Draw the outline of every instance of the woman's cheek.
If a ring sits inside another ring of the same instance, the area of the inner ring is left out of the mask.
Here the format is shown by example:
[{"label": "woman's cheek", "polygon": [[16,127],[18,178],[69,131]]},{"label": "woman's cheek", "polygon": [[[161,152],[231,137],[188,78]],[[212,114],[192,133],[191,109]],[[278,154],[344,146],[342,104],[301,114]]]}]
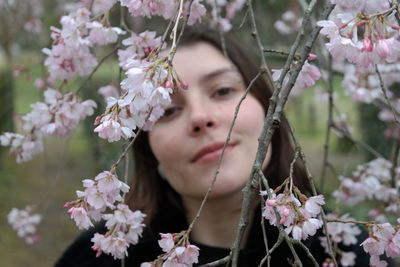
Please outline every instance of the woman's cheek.
[{"label": "woman's cheek", "polygon": [[168,135],[169,131],[165,131],[161,128],[154,130],[154,133],[150,133],[150,145],[153,152],[155,156],[160,163],[166,167],[172,163],[179,158],[179,150],[181,147],[178,142],[178,137],[175,135]]}]

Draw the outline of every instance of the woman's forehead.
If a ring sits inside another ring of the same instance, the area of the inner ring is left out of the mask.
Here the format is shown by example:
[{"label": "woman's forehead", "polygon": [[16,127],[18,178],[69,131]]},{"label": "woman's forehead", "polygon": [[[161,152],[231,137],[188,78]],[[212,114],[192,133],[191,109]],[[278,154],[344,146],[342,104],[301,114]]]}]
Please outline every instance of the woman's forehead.
[{"label": "woman's forehead", "polygon": [[199,42],[189,45],[185,45],[179,48],[178,49],[175,55],[172,63],[177,73],[183,75],[195,71],[200,74],[205,74],[211,71],[222,68],[231,68],[235,65],[227,58],[216,48],[210,44],[203,42]]}]

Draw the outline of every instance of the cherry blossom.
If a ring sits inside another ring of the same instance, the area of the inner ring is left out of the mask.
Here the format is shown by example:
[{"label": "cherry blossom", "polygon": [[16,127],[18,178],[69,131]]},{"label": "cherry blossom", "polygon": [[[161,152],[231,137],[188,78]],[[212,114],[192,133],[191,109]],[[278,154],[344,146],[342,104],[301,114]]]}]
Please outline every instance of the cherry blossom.
[{"label": "cherry blossom", "polygon": [[193,264],[198,262],[199,249],[196,245],[191,245],[188,239],[185,231],[177,234],[166,233],[168,234],[161,234],[161,240],[159,240],[159,244],[162,249],[165,253],[159,256],[155,261],[142,263],[140,267],[157,266],[172,266],[179,266],[184,267],[193,266]]},{"label": "cherry blossom", "polygon": [[[394,37],[396,34],[393,17],[389,16],[390,12],[383,12],[390,9],[389,2],[384,0],[374,1],[358,1],[330,1],[338,5],[332,13],[329,20],[320,21],[316,24],[323,28],[320,33],[329,37],[329,42],[325,44],[329,51],[336,60],[346,59],[350,62],[356,64],[358,68],[369,70],[373,69],[374,65],[386,61],[393,61],[394,50],[398,50],[400,43]],[[362,33],[362,38],[358,38]]]},{"label": "cherry blossom", "polygon": [[95,16],[103,13],[111,9],[117,1],[118,0],[93,0],[92,3],[92,11]]},{"label": "cherry blossom", "polygon": [[[192,25],[199,21],[201,21],[201,18],[205,15],[206,11],[206,9],[204,5],[200,3],[200,0],[195,0],[191,3],[187,2],[188,6],[190,3],[190,11],[188,21],[188,25]],[[188,7],[187,9],[189,9]]]},{"label": "cherry blossom", "polygon": [[[291,92],[291,96],[296,96],[300,94],[303,90],[304,89],[313,86],[317,80],[321,77],[321,74],[318,68],[310,64],[306,61],[303,66],[302,69],[299,74],[293,87]],[[279,78],[282,72],[282,69],[272,69],[273,74],[272,77],[274,81],[278,81]],[[288,81],[288,75],[286,75],[284,80],[282,86],[286,85]]]},{"label": "cherry blossom", "polygon": [[289,10],[282,14],[281,19],[277,20],[274,24],[274,28],[280,33],[284,35],[293,34],[291,33],[296,33],[300,28],[302,21],[293,11]]},{"label": "cherry blossom", "polygon": [[161,37],[156,37],[156,32],[146,31],[139,34],[132,33],[130,37],[122,41],[122,44],[127,47],[125,50],[119,49],[118,53],[120,65],[124,70],[128,70],[127,64],[133,60],[142,60],[146,58],[150,53],[161,46]]},{"label": "cherry blossom", "polygon": [[97,221],[101,220],[101,214],[108,209],[115,209],[115,204],[123,201],[121,194],[128,192],[129,186],[118,179],[116,175],[105,170],[97,175],[94,180],[88,179],[83,180],[84,191],[77,191],[77,195],[78,199],[74,201],[66,203],[65,207],[73,206],[67,211],[80,229],[86,229],[93,225],[92,220]]},{"label": "cherry blossom", "polygon": [[100,23],[96,21],[93,22],[88,25],[88,28],[90,28],[90,32],[88,38],[92,44],[104,45],[114,43],[118,40],[118,35],[122,35],[126,33],[126,32],[117,27],[105,27]]},{"label": "cherry blossom", "polygon": [[[366,199],[377,199],[392,205],[397,205],[399,204],[394,201],[397,199],[397,189],[392,187],[391,180],[391,175],[390,171],[392,163],[382,158],[378,158],[368,163],[358,166],[357,170],[353,172],[353,178],[343,177],[339,177],[341,181],[341,184],[338,190],[334,191],[333,195],[339,200],[348,205],[354,205]],[[390,212],[389,206],[387,207],[385,212]],[[390,208],[393,209],[393,206]]]},{"label": "cherry blossom", "polygon": [[0,137],[0,146],[10,146],[10,150],[9,153],[16,158],[16,163],[22,163],[30,160],[36,155],[40,153],[44,150],[43,145],[42,139],[36,136],[32,135],[25,135],[7,132],[4,132]]},{"label": "cherry blossom", "polygon": [[10,154],[16,157],[18,163],[24,162],[32,159],[37,154],[43,151],[43,145],[42,138],[50,136],[59,136],[63,137],[69,135],[85,117],[91,115],[96,105],[95,101],[89,100],[81,102],[77,96],[71,93],[64,95],[57,91],[52,89],[48,89],[44,92],[45,102],[38,102],[31,105],[32,111],[22,117],[22,129],[31,134],[23,135],[21,134],[7,133],[0,135],[0,145],[5,146],[10,146]]},{"label": "cherry blossom", "polygon": [[49,88],[44,92],[45,102],[38,102],[31,105],[32,111],[22,117],[23,123],[22,128],[28,132],[35,131],[37,135],[42,137],[53,136],[64,137],[70,134],[84,118],[93,114],[94,108],[97,106],[95,102],[91,100],[80,102],[79,97],[71,93],[64,95],[57,91]]},{"label": "cherry blossom", "polygon": [[107,85],[109,86],[104,86],[99,88],[98,91],[99,94],[102,95],[105,100],[109,97],[117,98],[119,97],[119,93],[117,88],[113,85]]},{"label": "cherry blossom", "polygon": [[19,237],[24,239],[26,243],[31,244],[35,243],[39,240],[40,236],[36,234],[36,229],[42,218],[42,216],[38,214],[31,214],[32,208],[28,206],[25,209],[21,210],[14,208],[11,210],[7,216],[8,222],[17,233]]},{"label": "cherry blossom", "polygon": [[[85,76],[89,75],[98,63],[97,59],[90,50],[91,46],[96,44],[103,45],[116,42],[117,36],[126,33],[119,28],[115,27],[106,27],[97,21],[90,22],[91,12],[83,6],[67,16],[63,16],[60,21],[62,28],[58,29],[54,27],[51,28],[52,32],[53,45],[51,49],[46,48],[42,51],[48,56],[44,63],[47,67],[52,80],[70,80],[76,75]],[[98,4],[109,5],[111,1],[94,1]]]},{"label": "cherry blossom", "polygon": [[135,132],[139,127],[145,130],[149,130],[152,126],[164,113],[164,108],[168,106],[171,102],[170,95],[173,93],[171,85],[178,89],[184,87],[184,84],[177,78],[168,62],[167,58],[156,58],[154,62],[149,62],[145,60],[130,59],[125,66],[127,68],[126,77],[121,83],[121,88],[125,91],[118,99],[113,97],[107,98],[107,108],[104,114],[97,117],[95,123],[97,126],[94,131],[98,133],[100,137],[106,139],[110,142],[118,141],[122,138],[127,139],[135,136]]},{"label": "cherry blossom", "polygon": [[91,240],[94,244],[92,247],[93,250],[97,251],[96,255],[98,256],[103,253],[110,254],[115,258],[121,259],[128,255],[127,250],[130,244],[134,245],[138,242],[143,230],[144,224],[142,223],[145,216],[142,212],[138,211],[132,212],[126,204],[118,204],[113,213],[107,214],[103,214],[102,217],[106,222],[106,226],[108,231],[105,235],[96,233]]},{"label": "cherry blossom", "polygon": [[[296,187],[294,190],[295,194],[286,189],[284,192],[277,195],[274,191],[271,191],[263,210],[262,216],[269,221],[270,225],[278,225],[278,221],[275,212],[275,208],[280,217],[279,223],[286,227],[285,230],[289,235],[291,233],[294,239],[303,240],[310,236],[315,235],[317,230],[322,226],[322,222],[320,219],[316,218],[321,211],[321,205],[325,205],[324,197],[321,195],[315,196],[308,198],[302,194],[300,192]],[[263,190],[260,195],[264,196],[269,195]],[[298,198],[294,195],[298,195]]]}]

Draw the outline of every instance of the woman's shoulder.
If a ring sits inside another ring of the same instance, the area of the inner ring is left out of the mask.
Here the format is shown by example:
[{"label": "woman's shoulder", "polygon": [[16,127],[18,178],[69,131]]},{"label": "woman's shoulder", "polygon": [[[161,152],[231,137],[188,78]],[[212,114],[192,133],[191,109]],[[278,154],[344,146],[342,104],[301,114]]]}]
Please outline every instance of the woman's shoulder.
[{"label": "woman's shoulder", "polygon": [[[104,234],[107,230],[104,223],[99,223],[94,227],[81,233],[69,246],[55,264],[55,267],[78,267],[115,266],[121,266],[121,261],[109,255],[103,254],[97,257],[96,256],[96,252],[92,248],[93,244],[91,240],[95,233],[99,233]],[[143,262],[154,260],[162,251],[158,245],[157,238],[149,230],[145,230],[142,237],[137,245],[131,245],[128,249],[128,256],[125,260],[128,266],[139,266]]]}]

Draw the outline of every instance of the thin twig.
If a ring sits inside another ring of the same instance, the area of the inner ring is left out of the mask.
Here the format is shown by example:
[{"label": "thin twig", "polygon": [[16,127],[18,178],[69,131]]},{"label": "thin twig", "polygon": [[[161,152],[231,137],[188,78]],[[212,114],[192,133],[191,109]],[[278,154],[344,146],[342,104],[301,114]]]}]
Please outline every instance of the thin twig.
[{"label": "thin twig", "polygon": [[223,264],[228,263],[230,259],[230,255],[229,255],[225,257],[216,261],[201,265],[198,267],[210,267],[219,266]]},{"label": "thin twig", "polygon": [[328,163],[329,149],[330,137],[331,129],[333,125],[333,83],[332,62],[332,58],[329,54],[328,63],[328,118],[325,137],[324,147],[324,151],[322,167],[320,179],[320,190],[323,194],[324,192],[324,188],[326,171]]},{"label": "thin twig", "polygon": [[400,123],[397,116],[397,112],[393,107],[388,97],[387,93],[387,89],[385,85],[380,72],[376,63],[375,65],[375,71],[379,79],[380,83],[380,88],[382,89],[384,96],[385,99],[391,111],[392,112],[396,123],[400,126]]},{"label": "thin twig", "polygon": [[327,222],[333,222],[346,223],[350,223],[363,225],[367,227],[371,225],[376,224],[376,222],[374,221],[365,222],[363,221],[349,220],[345,220],[337,218],[335,219],[327,219]]},{"label": "thin twig", "polygon": [[[260,222],[262,230],[264,244],[266,251],[266,255],[270,255],[269,247],[268,244],[268,240],[265,227],[265,221],[263,217],[264,216],[260,216]],[[264,207],[265,205],[265,201],[263,197],[260,197],[261,207]],[[260,180],[263,178],[259,177],[259,187],[261,192],[262,190],[262,183]],[[262,260],[259,266],[261,266],[264,264],[265,260]],[[268,258],[268,265],[269,267],[269,262],[270,258]]]},{"label": "thin twig", "polygon": [[[135,141],[137,136],[139,135],[142,130],[142,128],[140,128],[136,134],[129,143],[126,147],[125,149],[118,159],[112,166],[111,168],[112,172],[116,170],[116,169],[120,163],[125,157],[129,151],[130,149],[133,145]],[[150,110],[148,118],[150,116],[151,112]]]},{"label": "thin twig", "polygon": [[101,58],[99,62],[89,75],[86,78],[82,83],[80,87],[76,90],[76,94],[80,93],[79,92],[86,84],[92,77],[94,74],[106,59],[115,53],[115,52],[121,47],[117,46],[116,47],[102,58]]},{"label": "thin twig", "polygon": [[384,158],[382,154],[381,154],[373,148],[361,140],[357,140],[352,137],[347,131],[343,131],[342,129],[337,127],[334,125],[333,124],[332,128],[342,133],[344,137],[345,137],[352,142],[357,145],[361,147],[373,155],[378,158]]},{"label": "thin twig", "polygon": [[310,251],[301,241],[293,239],[292,242],[297,245],[301,247],[305,252],[309,259],[311,260],[315,267],[319,267],[319,265],[314,257],[311,253]]}]

